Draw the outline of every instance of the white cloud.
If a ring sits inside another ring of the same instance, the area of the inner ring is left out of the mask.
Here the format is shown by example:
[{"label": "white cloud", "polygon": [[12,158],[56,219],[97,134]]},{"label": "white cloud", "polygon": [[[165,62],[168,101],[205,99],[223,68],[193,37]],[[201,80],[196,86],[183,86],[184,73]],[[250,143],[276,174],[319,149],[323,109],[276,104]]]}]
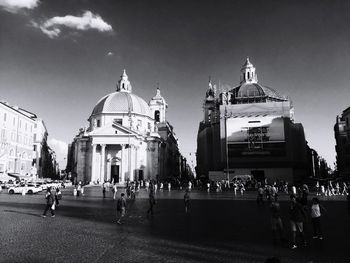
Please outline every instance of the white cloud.
[{"label": "white cloud", "polygon": [[25,8],[28,9],[32,9],[38,6],[39,2],[39,0],[0,0],[0,7],[2,7],[6,10],[10,12],[16,12],[21,9]]},{"label": "white cloud", "polygon": [[59,163],[60,169],[65,169],[66,167],[68,147],[68,144],[65,142],[54,138],[50,138],[48,142],[48,144],[51,148],[51,149],[55,151],[56,155],[56,158]]},{"label": "white cloud", "polygon": [[85,31],[91,29],[98,30],[96,31],[104,32],[113,31],[112,26],[105,22],[100,16],[89,11],[87,11],[81,16],[76,16],[68,15],[61,17],[58,16],[50,18],[43,23],[39,24],[35,22],[32,22],[32,25],[36,27],[41,29],[41,31],[49,37],[54,38],[58,37],[61,33],[61,28],[66,27],[72,29]]}]

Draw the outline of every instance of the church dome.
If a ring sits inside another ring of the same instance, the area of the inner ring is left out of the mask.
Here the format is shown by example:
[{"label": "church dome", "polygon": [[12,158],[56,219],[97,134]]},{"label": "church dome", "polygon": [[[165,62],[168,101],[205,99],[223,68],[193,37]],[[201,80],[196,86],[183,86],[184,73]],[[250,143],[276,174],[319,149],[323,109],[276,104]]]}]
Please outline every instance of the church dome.
[{"label": "church dome", "polygon": [[241,87],[236,88],[237,92],[236,99],[240,98],[259,97],[267,97],[273,99],[279,99],[284,100],[285,98],[280,95],[274,90],[271,88],[264,86],[261,85],[257,83],[245,83],[240,86]]},{"label": "church dome", "polygon": [[107,114],[114,113],[129,113],[142,115],[146,116],[151,117],[151,112],[149,106],[143,99],[133,93],[118,91],[107,95],[100,99],[97,103],[93,110],[92,115],[95,115],[107,113]]}]

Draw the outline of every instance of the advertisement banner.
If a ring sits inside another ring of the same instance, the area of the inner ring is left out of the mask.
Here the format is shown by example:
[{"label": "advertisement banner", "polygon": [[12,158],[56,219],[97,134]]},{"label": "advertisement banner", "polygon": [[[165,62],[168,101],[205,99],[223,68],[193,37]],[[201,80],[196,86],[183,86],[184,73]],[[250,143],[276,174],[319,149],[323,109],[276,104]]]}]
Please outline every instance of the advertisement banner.
[{"label": "advertisement banner", "polygon": [[282,117],[278,116],[261,116],[257,117],[248,117],[228,118],[226,124],[227,144],[247,144],[249,149],[255,149],[262,148],[264,143],[279,143],[285,141],[284,130],[284,122]]}]

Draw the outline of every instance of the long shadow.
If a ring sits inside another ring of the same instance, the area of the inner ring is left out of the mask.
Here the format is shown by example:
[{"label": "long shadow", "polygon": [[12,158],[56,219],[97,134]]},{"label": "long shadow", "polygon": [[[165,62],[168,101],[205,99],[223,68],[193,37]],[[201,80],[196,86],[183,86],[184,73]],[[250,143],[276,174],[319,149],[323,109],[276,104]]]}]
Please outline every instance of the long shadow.
[{"label": "long shadow", "polygon": [[16,213],[18,214],[29,215],[36,217],[41,217],[41,216],[40,214],[36,214],[27,212],[23,212],[14,210],[10,210],[4,209],[6,210],[2,210],[5,212]]},{"label": "long shadow", "polygon": [[[124,227],[116,227],[116,231],[123,231],[126,225],[129,234],[146,237],[149,236],[170,241],[192,245],[196,244],[214,249],[218,249],[219,253],[224,254],[232,250],[249,259],[249,254],[266,255],[274,253],[294,258],[304,257],[306,259],[313,259],[315,254],[319,260],[327,258],[331,261],[340,260],[342,249],[333,244],[325,249],[318,243],[305,250],[292,251],[272,246],[271,233],[269,221],[269,209],[267,204],[262,207],[257,207],[254,201],[236,201],[223,200],[219,202],[215,200],[191,200],[191,212],[187,216],[184,212],[183,201],[179,199],[175,200],[163,199],[157,200],[155,207],[155,215],[147,219],[146,215],[148,202],[145,198],[134,202],[128,202],[128,211]],[[57,217],[66,217],[109,224],[114,224],[115,210],[113,199],[106,202],[100,201],[89,201],[85,203],[79,201],[80,206],[73,206],[63,202],[57,212]],[[7,212],[32,215],[39,217],[45,206],[44,204],[0,202],[0,206],[12,207]],[[185,247],[177,245],[168,252],[173,253],[177,250],[200,261],[202,259],[201,251],[197,251],[195,255]],[[281,202],[281,210],[286,228],[285,233],[289,237],[288,202]],[[17,211],[12,208],[38,210],[38,214]],[[93,204],[101,204],[101,207],[88,207]],[[332,203],[332,207],[337,206],[339,210],[340,204]],[[262,253],[262,249],[267,249],[268,253]],[[330,220],[333,221],[336,217],[336,213]],[[157,248],[154,253],[160,253]],[[156,247],[162,246],[161,242]]]}]

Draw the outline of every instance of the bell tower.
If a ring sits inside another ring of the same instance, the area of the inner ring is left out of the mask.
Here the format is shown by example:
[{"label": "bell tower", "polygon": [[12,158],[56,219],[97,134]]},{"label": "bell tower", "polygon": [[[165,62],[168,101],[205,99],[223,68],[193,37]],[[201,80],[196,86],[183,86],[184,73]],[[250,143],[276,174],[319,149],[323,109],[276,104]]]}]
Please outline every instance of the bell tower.
[{"label": "bell tower", "polygon": [[149,104],[152,114],[152,115],[156,122],[161,123],[166,122],[166,113],[168,106],[168,105],[165,100],[162,96],[160,92],[159,84],[158,84],[156,92],[156,95],[150,100]]},{"label": "bell tower", "polygon": [[206,95],[203,106],[204,114],[204,122],[206,123],[210,123],[212,122],[215,115],[215,111],[216,95],[216,87],[214,84],[213,86],[210,78],[209,79],[208,88],[206,92]]}]

